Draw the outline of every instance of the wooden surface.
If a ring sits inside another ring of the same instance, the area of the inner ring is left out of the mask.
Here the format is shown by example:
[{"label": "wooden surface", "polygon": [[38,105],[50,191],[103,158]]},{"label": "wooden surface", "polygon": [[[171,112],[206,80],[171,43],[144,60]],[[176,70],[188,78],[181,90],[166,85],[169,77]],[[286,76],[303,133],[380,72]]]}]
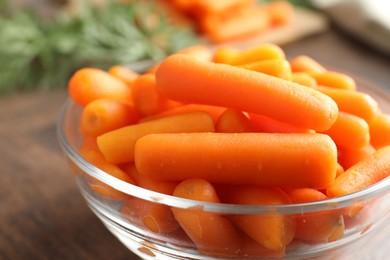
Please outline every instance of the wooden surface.
[{"label": "wooden surface", "polygon": [[[64,89],[47,92],[33,92],[4,97],[0,98],[0,259],[137,259],[109,233],[87,207],[69,173],[68,166],[56,140],[55,127],[57,115],[68,94]],[[299,54],[307,54],[330,66],[339,68],[371,81],[390,90],[390,65],[389,58],[366,48],[333,30],[283,46],[289,57]],[[390,254],[390,224],[375,237],[375,244],[369,252],[354,259],[382,259]]]}]

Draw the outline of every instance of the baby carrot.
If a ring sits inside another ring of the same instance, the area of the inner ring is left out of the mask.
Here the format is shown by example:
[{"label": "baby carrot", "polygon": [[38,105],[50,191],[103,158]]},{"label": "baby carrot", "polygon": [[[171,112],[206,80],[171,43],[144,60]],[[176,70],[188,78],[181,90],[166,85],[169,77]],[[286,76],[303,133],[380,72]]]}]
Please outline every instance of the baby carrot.
[{"label": "baby carrot", "polygon": [[206,0],[197,0],[196,3],[201,12],[217,13],[221,13],[225,12],[230,9],[236,8],[238,6],[243,6],[241,5],[248,6],[252,5],[256,2],[253,0],[216,0],[212,1]]},{"label": "baby carrot", "polygon": [[215,49],[213,56],[212,61],[216,63],[231,64],[232,64],[234,60],[235,60],[237,55],[239,55],[240,51],[236,49],[231,47],[223,46],[224,47],[219,47]]},{"label": "baby carrot", "polygon": [[[296,224],[293,218],[285,215],[274,213],[267,213],[269,214],[247,215],[231,215],[226,217],[232,221],[232,222],[254,240],[261,245],[268,249],[277,251],[282,249],[291,242],[294,237]],[[291,202],[287,194],[278,188],[264,188],[251,185],[229,185],[228,188],[216,189],[221,199],[224,203],[250,205],[267,205],[290,204]]]},{"label": "baby carrot", "polygon": [[236,133],[249,132],[253,132],[253,128],[251,122],[248,117],[243,114],[242,112],[235,109],[228,108],[222,113],[217,122],[215,126],[216,130],[216,132],[227,133]]},{"label": "baby carrot", "polygon": [[124,126],[136,123],[139,119],[139,116],[133,105],[128,102],[112,99],[97,99],[87,104],[84,108],[81,115],[80,122],[80,129],[82,134],[92,136],[97,136],[102,134]]},{"label": "baby carrot", "polygon": [[249,117],[252,125],[252,127],[256,132],[273,133],[311,133],[315,131],[308,129],[296,126],[282,122],[279,121],[269,117],[257,114],[251,113],[249,113]]},{"label": "baby carrot", "polygon": [[162,62],[156,74],[157,85],[160,92],[170,98],[181,102],[196,103],[229,107],[244,111],[262,114],[296,126],[322,131],[328,129],[333,124],[337,117],[338,111],[337,105],[332,99],[316,90],[288,81],[260,73],[223,64],[199,61],[184,55],[172,55]]},{"label": "baby carrot", "polygon": [[338,159],[340,164],[346,169],[350,168],[352,166],[360,161],[365,159],[367,157],[375,152],[377,150],[371,145],[367,145],[367,146],[357,149],[347,149],[342,147],[338,147]]},{"label": "baby carrot", "polygon": [[125,83],[109,74],[108,72],[99,69],[93,68],[82,68],[77,71],[71,78],[68,84],[68,91],[71,98],[77,103],[83,106],[94,100],[101,98],[110,98],[122,100],[127,101],[131,101],[131,90]]},{"label": "baby carrot", "polygon": [[385,146],[390,145],[390,115],[382,113],[378,113],[369,123],[369,126],[371,138],[371,144],[376,148],[380,148]]},{"label": "baby carrot", "polygon": [[327,188],[327,194],[331,197],[340,196],[352,193],[361,190],[370,186],[382,180],[390,175],[390,146],[387,146],[376,151],[371,155],[359,162],[354,165],[348,169],[334,181],[334,183]]},{"label": "baby carrot", "polygon": [[[295,238],[309,241],[322,242],[331,242],[340,239],[344,233],[344,221],[342,213],[327,211],[329,212],[306,213],[296,216],[297,225],[296,230]],[[295,189],[287,191],[292,203],[303,203],[324,200],[328,198],[325,194],[315,189],[305,188]]]},{"label": "baby carrot", "polygon": [[212,118],[215,123],[223,112],[227,108],[214,106],[195,104],[187,104],[170,109],[141,119],[140,122],[144,122],[152,120],[158,119],[169,116],[183,114],[195,112],[205,112],[209,114]]},{"label": "baby carrot", "polygon": [[361,118],[354,115],[342,112],[339,112],[338,118],[332,127],[322,133],[329,135],[331,137],[338,147],[343,147],[349,149],[360,149],[370,144],[370,138],[369,127],[366,121]]},{"label": "baby carrot", "polygon": [[[179,225],[172,213],[170,207],[158,203],[147,201],[134,197],[128,197],[123,207],[127,208],[122,210],[123,214],[129,210],[139,218],[144,226],[151,231],[158,234],[162,234],[169,233],[178,229]],[[172,195],[177,183],[173,182],[166,182],[156,181],[145,176],[139,174],[133,163],[130,163],[122,168],[134,181],[136,185],[146,189],[158,192],[165,194]]]},{"label": "baby carrot", "polygon": [[194,45],[180,50],[175,53],[178,54],[183,54],[188,55],[197,59],[203,60],[206,61],[211,61],[213,56],[213,54],[210,48],[204,45]]},{"label": "baby carrot", "polygon": [[299,84],[309,87],[314,87],[317,85],[316,81],[313,77],[306,73],[302,72],[293,72],[291,76],[291,81],[292,81]]},{"label": "baby carrot", "polygon": [[290,64],[293,72],[313,72],[322,73],[327,71],[327,69],[322,66],[322,65],[312,58],[308,56],[304,55],[300,55],[290,60]]},{"label": "baby carrot", "polygon": [[309,74],[314,77],[317,83],[317,85],[320,85],[339,89],[354,90],[356,90],[356,84],[355,80],[351,77],[345,74],[337,72],[331,71],[327,71],[323,72],[314,72]]},{"label": "baby carrot", "polygon": [[254,47],[243,50],[234,58],[231,64],[234,65],[241,65],[249,63],[263,60],[278,59],[285,59],[286,57],[284,51],[277,45],[270,43],[264,43]]},{"label": "baby carrot", "polygon": [[268,14],[263,10],[254,6],[255,7],[242,9],[234,14],[227,17],[212,16],[201,20],[202,24],[201,25],[202,29],[206,35],[210,38],[212,42],[217,43],[221,43],[240,39],[244,38],[261,33],[267,30],[270,26],[270,22]]},{"label": "baby carrot", "polygon": [[[232,255],[236,254],[240,248],[241,240],[237,230],[229,220],[217,213],[205,212],[200,209],[190,209],[172,208],[172,211],[176,219],[187,234],[196,245],[199,251],[208,255],[223,257],[232,257]],[[212,184],[205,180],[201,179],[188,179],[179,184],[174,191],[173,195],[182,198],[207,202],[219,203],[220,201],[216,192]]]},{"label": "baby carrot", "polygon": [[266,60],[249,63],[248,64],[240,65],[240,67],[251,70],[259,72],[273,76],[283,79],[287,80],[291,80],[291,74],[292,74],[290,65],[288,61],[283,59],[272,59],[270,60]]},{"label": "baby carrot", "polygon": [[379,110],[377,102],[369,95],[365,93],[358,91],[354,91],[343,89],[337,89],[329,87],[322,86],[318,86],[314,88],[327,95],[333,99],[336,103],[340,111],[346,112],[357,116],[362,118],[368,122],[377,114]]},{"label": "baby carrot", "polygon": [[124,66],[123,66],[116,65],[109,68],[108,73],[124,82],[129,86],[131,86],[134,81],[139,75],[138,73]]},{"label": "baby carrot", "polygon": [[135,145],[135,164],[140,173],[156,180],[173,181],[179,181],[190,178],[204,178],[214,183],[237,184],[252,184],[271,187],[279,186],[290,187],[303,187],[324,188],[328,186],[334,181],[337,164],[337,151],[334,143],[329,136],[321,134],[287,134],[245,133],[235,134],[227,133],[185,133],[181,134],[152,134],[140,138]]},{"label": "baby carrot", "polygon": [[[92,137],[87,137],[83,142],[79,149],[80,155],[86,160],[101,170],[104,171],[112,176],[129,183],[134,184],[134,180],[126,173],[116,165],[108,162],[105,159],[103,155],[99,150],[96,142],[96,138]],[[127,197],[127,195],[98,180],[89,176],[90,175],[84,174],[90,180],[89,185],[90,189],[98,193],[103,196],[107,197],[113,200],[121,200]]]},{"label": "baby carrot", "polygon": [[98,137],[97,140],[99,148],[109,162],[114,163],[122,163],[134,161],[134,147],[137,140],[142,136],[153,133],[171,133],[194,132],[214,132],[214,124],[210,116],[204,112],[195,112],[186,114],[167,117],[155,120],[137,124],[123,127],[106,133]]},{"label": "baby carrot", "polygon": [[164,97],[158,92],[156,84],[155,75],[153,74],[143,74],[134,81],[132,89],[133,93],[133,101],[136,108],[140,115],[144,116],[148,116],[168,109],[180,105],[179,103],[168,99]]}]

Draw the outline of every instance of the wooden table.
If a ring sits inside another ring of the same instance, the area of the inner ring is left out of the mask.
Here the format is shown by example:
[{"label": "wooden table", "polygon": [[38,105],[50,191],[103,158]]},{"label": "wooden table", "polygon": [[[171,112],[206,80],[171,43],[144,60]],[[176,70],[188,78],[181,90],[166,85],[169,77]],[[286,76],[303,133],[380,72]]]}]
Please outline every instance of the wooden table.
[{"label": "wooden table", "polygon": [[[137,259],[106,230],[100,222],[87,207],[69,173],[68,166],[56,140],[55,127],[57,116],[60,108],[67,97],[65,89],[46,92],[40,91],[9,96],[0,98],[0,259]],[[284,46],[286,53],[291,57],[298,54],[307,54],[330,66],[342,69],[390,89],[390,65],[389,58],[368,49],[332,29],[327,32]],[[390,252],[390,223],[376,238],[377,247],[358,259],[380,259]]]}]

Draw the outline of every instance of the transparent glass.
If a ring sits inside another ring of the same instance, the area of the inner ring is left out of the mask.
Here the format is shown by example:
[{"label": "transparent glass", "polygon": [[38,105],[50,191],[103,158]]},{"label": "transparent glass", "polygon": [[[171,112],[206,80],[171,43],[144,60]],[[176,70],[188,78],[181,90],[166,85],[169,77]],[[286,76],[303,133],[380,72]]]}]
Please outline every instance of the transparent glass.
[{"label": "transparent glass", "polygon": [[[59,142],[69,162],[71,171],[80,190],[90,208],[112,233],[127,247],[133,252],[144,259],[281,259],[329,259],[333,257],[351,256],[365,246],[358,242],[368,234],[373,232],[389,218],[390,212],[390,179],[388,178],[364,190],[344,196],[315,202],[307,203],[279,205],[240,205],[209,203],[183,199],[147,190],[120,180],[106,173],[83,159],[79,154],[78,149],[83,140],[78,128],[81,108],[69,100],[64,106],[59,117],[57,131]],[[342,225],[344,228],[342,236],[333,242],[321,241],[309,241],[294,238],[286,247],[269,250],[269,245],[258,245],[243,235],[237,245],[231,248],[215,245],[211,243],[194,243],[178,224],[172,214],[175,210],[191,217],[198,221],[198,232],[204,232],[204,237],[209,237],[211,230],[204,224],[204,219],[212,221],[216,218],[221,218],[233,221],[246,218],[250,221],[254,221],[258,218],[268,219],[269,223],[283,223],[286,230],[291,219],[298,219],[302,222],[314,221],[313,225],[324,227],[324,222],[315,223],[319,219],[326,219],[333,218],[335,231]],[[384,112],[390,112],[390,95],[384,90],[359,80],[358,89],[367,93],[376,99]],[[109,192],[110,196],[105,196],[92,187],[97,184],[103,184]]]}]

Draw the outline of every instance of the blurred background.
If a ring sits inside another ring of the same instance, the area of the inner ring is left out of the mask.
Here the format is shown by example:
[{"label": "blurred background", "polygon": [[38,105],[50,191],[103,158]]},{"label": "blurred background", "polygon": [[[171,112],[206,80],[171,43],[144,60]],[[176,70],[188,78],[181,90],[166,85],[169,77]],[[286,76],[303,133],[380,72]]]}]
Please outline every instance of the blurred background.
[{"label": "blurred background", "polygon": [[[241,49],[265,42],[271,42],[280,45],[290,59],[298,55],[308,55],[327,67],[364,80],[390,91],[390,1],[386,0],[294,0],[289,1],[231,0],[220,1],[192,0],[0,0],[0,259],[137,259],[107,231],[87,207],[77,189],[69,173],[68,166],[58,145],[56,134],[56,123],[59,111],[67,98],[67,81],[78,68],[91,67],[107,69],[115,65],[123,65],[140,72],[168,55],[191,45],[202,44],[215,48],[222,46],[230,46]],[[364,256],[360,259],[387,259],[389,245],[386,232],[373,238],[372,251],[377,255]]]}]

